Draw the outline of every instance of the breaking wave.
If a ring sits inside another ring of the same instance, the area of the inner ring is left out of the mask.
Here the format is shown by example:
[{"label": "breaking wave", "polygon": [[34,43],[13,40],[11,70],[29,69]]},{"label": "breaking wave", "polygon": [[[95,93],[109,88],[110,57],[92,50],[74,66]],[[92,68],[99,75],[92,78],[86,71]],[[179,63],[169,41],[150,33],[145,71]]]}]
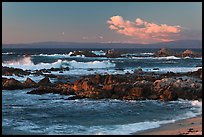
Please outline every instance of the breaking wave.
[{"label": "breaking wave", "polygon": [[82,62],[78,62],[74,60],[70,61],[58,59],[56,62],[50,63],[44,63],[34,64],[31,59],[31,57],[25,57],[18,60],[12,61],[6,61],[2,63],[2,66],[12,67],[15,68],[19,68],[24,70],[28,69],[27,70],[47,69],[54,68],[62,68],[66,67],[75,68],[108,68],[115,67],[115,64],[110,62],[109,60],[105,61],[98,61]]}]

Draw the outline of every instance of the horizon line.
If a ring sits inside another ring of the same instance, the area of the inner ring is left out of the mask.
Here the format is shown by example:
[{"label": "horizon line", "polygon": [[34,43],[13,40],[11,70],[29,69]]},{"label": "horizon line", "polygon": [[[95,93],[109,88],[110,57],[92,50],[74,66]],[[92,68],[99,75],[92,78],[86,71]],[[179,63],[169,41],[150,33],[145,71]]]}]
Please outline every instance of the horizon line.
[{"label": "horizon line", "polygon": [[202,38],[201,40],[199,39],[194,39],[186,40],[188,39],[184,39],[182,40],[177,40],[165,42],[149,43],[141,43],[125,42],[115,41],[99,42],[81,42],[65,41],[43,41],[35,42],[19,43],[2,43],[2,45],[12,45],[27,44],[31,44],[46,43],[50,43],[48,42],[53,43],[77,43],[84,44],[88,43],[86,44],[91,43],[104,44],[108,43],[106,44],[118,44],[116,43],[123,44],[135,44],[148,45],[152,44],[165,43],[180,41],[202,41]]}]

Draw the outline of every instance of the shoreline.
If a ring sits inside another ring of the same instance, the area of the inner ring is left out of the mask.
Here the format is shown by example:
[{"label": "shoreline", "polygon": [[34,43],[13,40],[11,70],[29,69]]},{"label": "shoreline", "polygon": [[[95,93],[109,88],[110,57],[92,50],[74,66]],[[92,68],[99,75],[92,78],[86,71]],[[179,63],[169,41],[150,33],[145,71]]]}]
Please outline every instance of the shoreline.
[{"label": "shoreline", "polygon": [[191,118],[180,120],[177,121],[173,123],[161,124],[160,127],[146,130],[142,131],[137,131],[139,132],[132,133],[132,135],[202,135],[202,115],[198,115],[198,116]]}]

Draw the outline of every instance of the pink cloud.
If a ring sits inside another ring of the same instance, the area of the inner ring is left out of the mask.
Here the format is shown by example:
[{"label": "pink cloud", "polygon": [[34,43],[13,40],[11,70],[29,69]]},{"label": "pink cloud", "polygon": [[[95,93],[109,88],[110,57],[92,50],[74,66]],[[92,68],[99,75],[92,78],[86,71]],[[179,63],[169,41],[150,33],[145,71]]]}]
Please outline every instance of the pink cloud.
[{"label": "pink cloud", "polygon": [[181,31],[181,27],[179,25],[173,26],[172,26],[165,24],[158,24],[145,21],[139,18],[136,19],[135,22],[132,22],[128,20],[124,20],[123,17],[119,16],[112,16],[107,22],[108,25],[109,23],[109,28],[112,30],[116,31],[117,33],[132,37],[139,40],[150,41],[155,42],[164,42],[171,41],[175,40],[174,36],[178,35]]}]

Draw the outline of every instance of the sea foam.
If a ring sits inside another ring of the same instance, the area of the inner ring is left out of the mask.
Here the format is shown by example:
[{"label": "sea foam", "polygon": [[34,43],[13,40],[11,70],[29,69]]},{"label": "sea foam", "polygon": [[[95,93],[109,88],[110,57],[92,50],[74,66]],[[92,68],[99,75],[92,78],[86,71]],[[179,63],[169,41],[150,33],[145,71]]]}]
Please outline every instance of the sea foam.
[{"label": "sea foam", "polygon": [[58,59],[56,62],[50,63],[44,63],[34,64],[31,59],[31,57],[24,57],[24,58],[14,61],[6,61],[2,63],[2,66],[4,66],[16,68],[20,68],[24,70],[30,70],[45,69],[66,67],[75,68],[106,68],[115,67],[115,64],[110,62],[109,60],[105,61],[98,61],[82,62],[78,62],[74,60],[70,61]]}]

